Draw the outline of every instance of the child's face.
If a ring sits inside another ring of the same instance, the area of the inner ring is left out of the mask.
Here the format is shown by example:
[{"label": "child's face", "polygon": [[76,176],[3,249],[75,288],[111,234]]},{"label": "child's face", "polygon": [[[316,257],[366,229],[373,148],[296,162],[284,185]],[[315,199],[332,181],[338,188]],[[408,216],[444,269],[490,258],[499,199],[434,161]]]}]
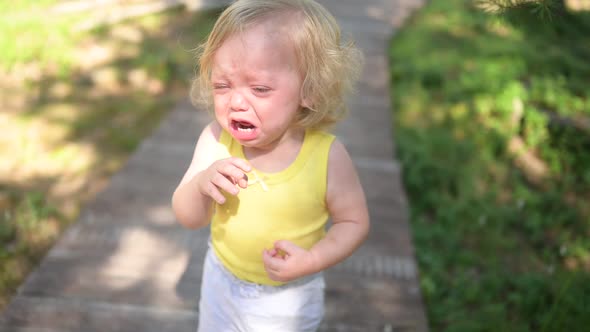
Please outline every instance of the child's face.
[{"label": "child's face", "polygon": [[224,129],[243,145],[250,147],[261,147],[272,146],[279,141],[290,128],[296,114],[302,108],[301,91],[302,79],[298,70],[294,50],[280,26],[262,23],[249,28],[242,33],[229,37],[216,52],[213,61],[212,74],[213,96],[216,119]]}]

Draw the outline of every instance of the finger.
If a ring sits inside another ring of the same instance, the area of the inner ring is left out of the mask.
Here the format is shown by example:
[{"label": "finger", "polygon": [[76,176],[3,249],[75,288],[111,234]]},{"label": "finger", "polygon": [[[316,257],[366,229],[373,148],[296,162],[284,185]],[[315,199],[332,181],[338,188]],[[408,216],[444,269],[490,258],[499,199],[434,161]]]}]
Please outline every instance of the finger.
[{"label": "finger", "polygon": [[263,256],[263,262],[264,266],[267,271],[271,271],[271,266],[270,268],[271,263],[270,262],[270,258],[272,258],[272,255],[268,250],[264,249],[262,254]]},{"label": "finger", "polygon": [[223,175],[219,173],[217,173],[211,180],[212,183],[217,187],[232,195],[237,195],[239,191],[239,189],[227,178]]},{"label": "finger", "polygon": [[233,177],[235,181],[239,186],[243,188],[247,188],[248,178],[248,176],[244,173],[249,173],[252,169],[251,165],[245,160],[240,158],[233,157],[229,159],[232,165],[233,165],[237,168],[242,171],[240,174],[234,174]]},{"label": "finger", "polygon": [[287,255],[291,255],[297,252],[298,251],[302,250],[302,248],[289,241],[285,240],[278,240],[280,241],[276,241],[274,245],[277,250],[277,251],[281,251],[285,253]]},{"label": "finger", "polygon": [[224,204],[226,199],[216,186],[212,183],[208,183],[206,190],[207,195],[213,199],[216,203],[221,204],[219,205]]},{"label": "finger", "polygon": [[277,253],[277,250],[275,248],[271,248],[271,249],[266,250],[271,257],[275,257]]},{"label": "finger", "polygon": [[220,165],[216,168],[218,172],[222,174],[226,177],[234,184],[238,184],[244,179],[245,175],[245,174],[241,169],[230,163],[225,163]]},{"label": "finger", "polygon": [[277,272],[269,269],[269,268],[265,266],[265,270],[267,275],[270,279],[275,281],[279,281],[278,278],[279,278]]},{"label": "finger", "polygon": [[263,252],[263,259],[267,258],[267,262],[268,260],[270,263],[270,259],[275,257],[277,253],[277,251],[273,248],[271,249],[264,249]]},{"label": "finger", "polygon": [[268,250],[264,250],[263,255],[263,261],[265,266],[267,270],[277,273],[280,271],[282,264],[282,260],[279,258],[273,257],[273,256]]},{"label": "finger", "polygon": [[247,188],[248,182],[248,177],[245,173],[242,178],[238,180],[238,185],[243,188]]},{"label": "finger", "polygon": [[233,157],[229,159],[232,164],[243,171],[243,172],[248,173],[252,170],[251,166],[246,160],[239,158]]}]

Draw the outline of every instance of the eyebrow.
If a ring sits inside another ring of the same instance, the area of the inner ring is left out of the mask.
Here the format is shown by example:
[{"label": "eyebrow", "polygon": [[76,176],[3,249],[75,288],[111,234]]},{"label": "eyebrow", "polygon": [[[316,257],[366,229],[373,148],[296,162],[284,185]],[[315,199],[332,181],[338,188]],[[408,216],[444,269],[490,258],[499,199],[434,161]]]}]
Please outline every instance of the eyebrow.
[{"label": "eyebrow", "polygon": [[[265,71],[262,72],[258,71],[253,73],[251,69],[246,72],[246,81],[250,82],[253,81],[262,81],[266,84],[272,84],[277,81],[275,75],[269,73]],[[218,68],[218,70],[212,69],[211,74],[211,79],[229,79],[227,72],[222,69]]]}]

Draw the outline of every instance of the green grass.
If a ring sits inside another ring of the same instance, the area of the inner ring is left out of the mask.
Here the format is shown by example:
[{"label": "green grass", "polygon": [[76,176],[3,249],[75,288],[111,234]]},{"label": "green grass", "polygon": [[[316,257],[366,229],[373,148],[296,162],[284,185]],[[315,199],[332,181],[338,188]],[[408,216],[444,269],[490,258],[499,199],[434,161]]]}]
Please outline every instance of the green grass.
[{"label": "green grass", "polygon": [[[188,97],[188,88],[195,71],[195,59],[192,50],[210,31],[218,11],[191,13],[178,9],[73,34],[68,30],[93,13],[84,13],[62,16],[53,16],[44,14],[56,0],[41,1],[19,1],[0,5],[0,88],[0,99],[7,105],[0,115],[0,311],[4,307],[16,288],[67,226],[76,219],[81,208],[125,162],[128,157],[180,99]],[[38,75],[29,75],[31,65],[38,71]],[[91,50],[99,50],[97,58],[95,54]]]},{"label": "green grass", "polygon": [[4,70],[11,69],[16,65],[36,61],[44,64],[54,63],[65,69],[70,66],[73,60],[68,52],[73,46],[78,33],[72,32],[74,27],[85,18],[80,15],[47,15],[48,9],[60,1],[54,0],[44,0],[42,1],[7,1],[0,4],[0,50],[0,64]]},{"label": "green grass", "polygon": [[57,235],[60,226],[59,219],[59,211],[51,204],[47,202],[42,192],[32,191],[21,193],[11,191],[7,188],[0,187],[2,203],[4,208],[0,217],[0,256],[0,307],[2,307],[7,298],[15,289],[29,270],[36,265],[41,257],[41,253],[44,252]]},{"label": "green grass", "polygon": [[[473,6],[474,1],[432,1],[398,32],[391,45],[392,94],[394,105],[395,140],[398,156],[403,165],[404,182],[410,199],[411,220],[430,325],[433,331],[583,331],[590,324],[590,132],[584,122],[590,118],[590,14],[557,11],[551,19],[540,19],[527,5],[500,15],[488,14]],[[516,142],[521,142],[522,149],[510,148]]]}]

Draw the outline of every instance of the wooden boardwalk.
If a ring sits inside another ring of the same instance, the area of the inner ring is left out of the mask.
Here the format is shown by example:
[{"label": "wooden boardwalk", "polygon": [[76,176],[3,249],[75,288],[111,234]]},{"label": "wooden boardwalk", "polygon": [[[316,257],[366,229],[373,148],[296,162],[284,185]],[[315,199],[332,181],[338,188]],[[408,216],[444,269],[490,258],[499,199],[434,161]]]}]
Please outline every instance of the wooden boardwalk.
[{"label": "wooden boardwalk", "polygon": [[[186,101],[181,101],[156,132],[144,141],[123,169],[113,177],[108,187],[85,208],[77,223],[71,226],[20,288],[17,294],[0,317],[0,332],[187,332],[196,330],[201,267],[209,230],[189,231],[177,225],[170,207],[171,194],[189,162],[197,135],[209,119],[205,112],[198,112]],[[392,141],[387,53],[388,40],[407,15],[422,4],[422,0],[320,0],[339,20],[345,33],[351,33],[366,55],[366,65],[356,96],[349,101],[351,112],[347,120],[337,127],[336,133],[348,148],[358,168],[367,196],[373,227],[368,240],[361,249],[345,262],[327,271],[327,312],[321,331],[347,332],[396,331],[428,331],[418,280],[418,275],[408,222],[408,209]]]}]

